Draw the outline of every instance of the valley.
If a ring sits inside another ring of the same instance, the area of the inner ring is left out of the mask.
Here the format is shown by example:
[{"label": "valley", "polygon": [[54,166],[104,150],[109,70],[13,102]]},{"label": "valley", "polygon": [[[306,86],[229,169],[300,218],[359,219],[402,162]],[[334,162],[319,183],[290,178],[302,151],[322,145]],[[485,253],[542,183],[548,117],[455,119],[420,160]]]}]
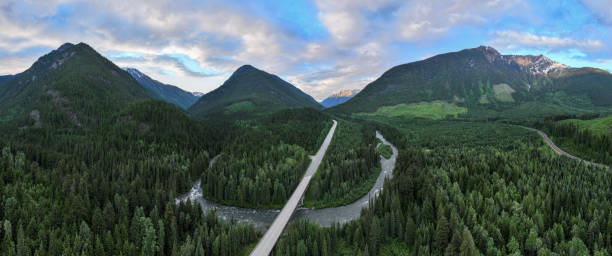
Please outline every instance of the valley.
[{"label": "valley", "polygon": [[391,68],[360,91],[345,91],[332,95],[324,106],[284,78],[250,65],[241,65],[217,88],[202,96],[158,81],[134,68],[122,69],[88,45],[67,43],[43,56],[21,74],[0,77],[0,208],[1,255],[436,255],[609,255],[612,244],[611,160],[612,146],[610,127],[612,76],[605,70],[569,67],[540,55],[502,55],[493,48],[484,46],[440,55]]}]

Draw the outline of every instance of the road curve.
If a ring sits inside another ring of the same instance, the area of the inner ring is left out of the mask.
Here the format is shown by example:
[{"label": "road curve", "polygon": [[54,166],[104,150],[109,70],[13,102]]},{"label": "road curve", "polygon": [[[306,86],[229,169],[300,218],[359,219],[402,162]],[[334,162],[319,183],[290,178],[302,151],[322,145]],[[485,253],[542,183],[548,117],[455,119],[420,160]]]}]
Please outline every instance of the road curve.
[{"label": "road curve", "polygon": [[281,211],[252,252],[251,252],[250,256],[268,256],[271,252],[298,205],[306,190],[310,181],[318,168],[334,134],[337,125],[337,121],[333,119],[333,124],[324,141],[316,155],[312,156],[312,160],[304,176],[291,196]]},{"label": "road curve", "polygon": [[609,168],[608,166],[601,164],[588,161],[575,156],[568,153],[564,151],[555,144],[552,141],[547,135],[547,134],[540,130],[534,128],[524,127],[522,127],[529,130],[537,132],[552,149],[559,155],[565,156],[572,159],[578,160],[584,163],[589,166],[604,167]]}]

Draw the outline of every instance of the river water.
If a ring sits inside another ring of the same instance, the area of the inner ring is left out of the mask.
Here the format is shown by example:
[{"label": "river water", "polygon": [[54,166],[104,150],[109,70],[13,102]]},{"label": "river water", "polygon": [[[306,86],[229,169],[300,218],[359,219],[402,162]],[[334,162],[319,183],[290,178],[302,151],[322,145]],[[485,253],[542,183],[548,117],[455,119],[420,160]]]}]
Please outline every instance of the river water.
[{"label": "river water", "polygon": [[[381,156],[381,171],[374,185],[368,193],[354,202],[344,206],[330,208],[316,209],[301,208],[296,211],[293,218],[298,218],[307,219],[322,226],[331,226],[334,222],[343,223],[359,218],[361,209],[368,206],[370,199],[377,196],[382,189],[385,178],[391,178],[398,154],[397,148],[390,143],[377,131],[376,136],[385,144],[391,146],[393,153],[389,159],[386,159]],[[203,198],[201,187],[201,181],[197,180],[191,190],[187,193],[177,198],[176,203],[189,199],[193,202],[198,202],[204,211],[215,209],[218,216],[226,220],[234,219],[240,222],[250,222],[257,228],[262,229],[266,229],[274,220],[276,216],[280,213],[280,209],[252,209],[221,205]],[[216,160],[218,155],[211,160],[210,165],[212,166]]]}]

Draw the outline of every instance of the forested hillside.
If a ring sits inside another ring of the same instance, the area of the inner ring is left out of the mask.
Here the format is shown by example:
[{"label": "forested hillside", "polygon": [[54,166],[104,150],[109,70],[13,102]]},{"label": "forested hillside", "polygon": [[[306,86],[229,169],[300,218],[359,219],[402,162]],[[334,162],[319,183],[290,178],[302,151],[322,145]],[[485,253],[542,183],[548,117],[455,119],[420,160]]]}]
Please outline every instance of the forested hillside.
[{"label": "forested hillside", "polygon": [[8,122],[16,128],[24,129],[30,127],[36,128],[47,125],[53,125],[58,128],[64,128],[85,127],[92,128],[101,124],[129,103],[150,98],[149,94],[126,72],[107,59],[102,56],[86,44],[82,43],[75,45],[67,43],[41,57],[27,70],[0,86],[0,123]]},{"label": "forested hillside", "polygon": [[3,75],[5,76],[0,76],[0,85],[1,85],[6,82],[13,78],[15,76],[11,75]]},{"label": "forested hillside", "polygon": [[[502,55],[492,47],[482,46],[475,48],[441,54],[422,60],[396,66],[383,73],[380,77],[368,85],[358,94],[346,102],[331,108],[330,112],[347,114],[366,113],[382,116],[397,115],[400,110],[404,115],[419,116],[425,108],[443,117],[450,116],[473,120],[508,120],[542,118],[554,115],[581,114],[609,112],[612,108],[612,75],[605,70],[593,68],[573,68],[551,60],[542,55]],[[439,103],[444,103],[442,109]]]},{"label": "forested hillside", "polygon": [[373,126],[352,121],[340,120],[333,139],[322,163],[311,182],[307,192],[304,205],[307,207],[313,206],[319,208],[346,205],[356,200],[367,193],[373,185],[380,171],[379,157],[375,152],[377,141],[375,137],[375,130]]},{"label": "forested hillside", "polygon": [[223,138],[219,133],[224,130],[193,122],[180,108],[164,102],[144,101],[130,105],[94,131],[55,129],[53,124],[35,129],[28,129],[16,132],[9,126],[2,134],[2,155],[0,159],[0,197],[2,228],[0,234],[3,240],[0,250],[1,255],[172,255],[234,255],[244,246],[257,240],[257,232],[250,226],[222,221],[212,213],[203,213],[200,208],[189,204],[177,206],[174,202],[176,196],[189,190],[193,181],[207,168],[211,155],[218,154]]},{"label": "forested hillside", "polygon": [[271,113],[288,108],[302,108],[306,107],[316,109],[320,109],[323,107],[310,96],[291,84],[283,80],[277,76],[266,72],[249,65],[244,65],[239,68],[220,86],[216,89],[204,95],[189,108],[189,112],[199,119],[211,119],[210,114],[230,116],[238,114],[243,115],[252,115],[257,116]]},{"label": "forested hillside", "polygon": [[611,117],[591,120],[566,120],[554,122],[551,121],[541,122],[536,125],[543,129],[559,147],[571,154],[593,162],[600,163],[605,165],[612,166],[612,132],[609,131],[612,128]]},{"label": "forested hillside", "polygon": [[312,109],[287,109],[263,118],[244,123],[242,129],[237,130],[230,142],[226,145],[215,165],[202,174],[202,188],[205,198],[226,204],[247,207],[274,207],[281,208],[294,190],[310,162],[308,155],[314,155],[325,137],[332,123],[330,117]]}]

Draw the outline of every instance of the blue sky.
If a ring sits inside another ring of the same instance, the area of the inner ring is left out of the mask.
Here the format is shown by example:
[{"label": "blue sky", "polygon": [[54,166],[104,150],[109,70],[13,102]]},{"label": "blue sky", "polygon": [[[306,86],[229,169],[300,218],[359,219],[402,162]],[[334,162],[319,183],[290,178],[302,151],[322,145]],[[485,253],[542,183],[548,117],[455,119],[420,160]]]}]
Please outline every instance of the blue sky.
[{"label": "blue sky", "polygon": [[122,67],[135,67],[156,79],[192,91],[207,92],[219,86],[241,65],[249,64],[282,77],[319,100],[342,89],[360,89],[393,66],[426,58],[437,54],[485,45],[492,46],[503,54],[543,54],[554,60],[576,67],[591,66],[612,71],[612,7],[607,0],[308,0],[285,1],[269,0],[254,1],[182,0],[89,1],[75,0],[1,0],[0,9],[0,74],[13,74],[25,70],[40,56],[66,42],[85,42]]}]

